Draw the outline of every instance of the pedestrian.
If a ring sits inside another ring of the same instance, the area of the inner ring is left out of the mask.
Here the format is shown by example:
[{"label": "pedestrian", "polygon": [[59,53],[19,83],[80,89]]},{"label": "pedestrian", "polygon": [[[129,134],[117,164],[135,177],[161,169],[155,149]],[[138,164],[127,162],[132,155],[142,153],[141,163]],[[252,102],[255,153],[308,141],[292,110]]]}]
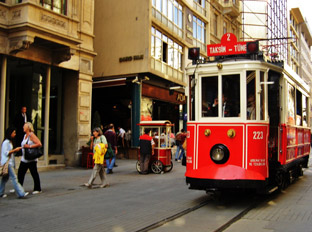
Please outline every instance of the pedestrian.
[{"label": "pedestrian", "polygon": [[146,128],[144,130],[144,134],[140,136],[140,166],[141,174],[148,174],[149,161],[152,154],[153,155],[154,153],[154,148],[155,144],[152,137],[149,135],[150,131],[150,129]]},{"label": "pedestrian", "polygon": [[123,155],[125,155],[125,133],[126,133],[124,129],[120,127],[118,127],[118,140],[120,141],[121,149],[120,149]]},{"label": "pedestrian", "polygon": [[182,145],[183,145],[184,142],[186,138],[186,134],[184,130],[185,129],[181,129],[181,130],[176,136],[176,144],[177,148],[175,156],[175,161],[181,162],[181,158],[185,155],[185,151]]},{"label": "pedestrian", "polygon": [[[92,131],[92,136],[90,138],[90,148],[94,153],[95,151],[94,149],[96,144],[102,143],[107,145],[107,140],[105,136],[104,136],[102,131],[100,127],[95,127]],[[107,146],[106,147],[107,149]]]},{"label": "pedestrian", "polygon": [[[110,186],[108,184],[105,172],[104,160],[104,156],[107,151],[108,144],[106,139],[102,132],[102,131],[99,127],[97,127],[92,130],[93,136],[91,136],[91,143],[90,147],[93,151],[93,155],[94,165],[92,173],[88,183],[83,184],[91,189],[93,184],[93,183],[96,178],[97,174],[99,174],[101,180],[101,184],[100,187],[103,188]],[[104,184],[104,183],[106,179],[106,184]]]},{"label": "pedestrian", "polygon": [[130,148],[131,144],[131,139],[132,133],[130,129],[129,128],[125,134],[126,147],[129,148]]},{"label": "pedestrian", "polygon": [[4,140],[3,140],[1,148],[1,165],[4,165],[8,160],[9,158],[8,169],[8,175],[4,176],[2,176],[0,186],[0,197],[4,198],[8,195],[4,194],[5,190],[5,186],[10,177],[13,184],[14,189],[16,193],[19,198],[23,198],[27,196],[29,193],[24,191],[23,187],[20,184],[17,179],[14,168],[15,165],[14,160],[14,154],[23,148],[17,147],[13,149],[13,140],[16,136],[16,129],[12,127],[9,127],[6,131]]},{"label": "pedestrian", "polygon": [[42,145],[39,139],[34,133],[34,129],[32,123],[28,122],[27,121],[24,125],[24,129],[25,135],[21,144],[22,148],[22,156],[20,164],[18,171],[18,179],[19,183],[23,186],[25,176],[28,169],[29,169],[34,182],[34,186],[32,194],[34,195],[42,192],[41,189],[40,179],[37,168],[37,163],[38,159],[32,160],[27,160],[25,157],[25,148],[37,148],[42,146]]},{"label": "pedestrian", "polygon": [[129,158],[129,150],[131,146],[131,138],[132,134],[130,129],[129,128],[125,134],[125,138],[126,144],[125,142],[126,146],[126,158]]},{"label": "pedestrian", "polygon": [[25,134],[23,128],[24,124],[31,121],[31,118],[27,112],[27,108],[26,106],[22,106],[21,109],[21,111],[15,116],[14,121],[13,123],[16,129],[16,136],[15,141],[17,145],[20,145],[23,139]]},{"label": "pedestrian", "polygon": [[113,151],[114,155],[112,158],[108,159],[106,159],[107,171],[108,174],[112,174],[113,172],[113,168],[115,163],[117,152],[118,154],[117,143],[117,137],[114,129],[114,125],[111,123],[110,125],[109,123],[108,129],[104,134],[106,138],[108,143]]}]

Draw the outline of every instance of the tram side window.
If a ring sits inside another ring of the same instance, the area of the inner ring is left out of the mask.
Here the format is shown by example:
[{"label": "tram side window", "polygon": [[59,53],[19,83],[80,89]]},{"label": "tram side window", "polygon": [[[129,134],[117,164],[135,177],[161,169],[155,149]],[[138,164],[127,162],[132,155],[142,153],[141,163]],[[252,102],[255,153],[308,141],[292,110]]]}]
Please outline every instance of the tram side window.
[{"label": "tram side window", "polygon": [[296,125],[301,126],[302,124],[302,94],[297,88],[296,90]]},{"label": "tram side window", "polygon": [[287,114],[288,120],[288,124],[294,125],[295,123],[295,87],[290,84],[288,84],[288,116]]},{"label": "tram side window", "polygon": [[307,99],[308,99],[307,97],[303,95],[302,98],[302,118],[303,126],[307,126],[308,125],[307,116],[308,118],[307,113]]},{"label": "tram side window", "polygon": [[241,75],[238,74],[234,75],[223,75],[222,78],[222,103],[223,101],[222,110],[222,117],[239,117],[240,115],[240,76]]},{"label": "tram side window", "polygon": [[254,71],[247,71],[246,75],[247,79],[247,116],[247,120],[255,120],[256,118],[256,112],[255,91],[256,90],[255,83],[255,76],[256,72]]},{"label": "tram side window", "polygon": [[[260,120],[264,120],[265,118],[265,107],[264,109],[265,105],[265,88],[264,90],[265,86],[263,85],[261,85],[262,91],[261,89],[260,100]],[[264,72],[260,72],[260,83],[264,83],[265,82],[264,77]]]},{"label": "tram side window", "polygon": [[214,76],[210,77],[203,77],[202,80],[202,117],[217,117],[218,115],[217,99],[218,95],[218,78],[217,76]]},{"label": "tram side window", "polygon": [[191,101],[189,107],[189,113],[190,121],[194,121],[195,119],[195,78],[192,79],[191,75],[189,78],[190,93]]}]

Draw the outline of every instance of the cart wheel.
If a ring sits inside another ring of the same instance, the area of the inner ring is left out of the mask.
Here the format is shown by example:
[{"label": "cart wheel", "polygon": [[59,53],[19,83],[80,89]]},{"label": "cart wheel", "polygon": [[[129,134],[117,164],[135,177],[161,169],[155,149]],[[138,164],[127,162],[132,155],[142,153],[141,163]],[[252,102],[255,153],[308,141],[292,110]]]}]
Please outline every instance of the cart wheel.
[{"label": "cart wheel", "polygon": [[172,170],[173,166],[173,162],[171,160],[171,164],[168,166],[166,166],[166,172],[170,172]]},{"label": "cart wheel", "polygon": [[140,161],[137,161],[136,165],[136,169],[140,174],[141,172],[140,165]]},{"label": "cart wheel", "polygon": [[154,173],[156,174],[160,174],[163,170],[163,165],[161,161],[157,160],[155,161],[153,161],[152,165],[151,163],[151,168]]}]

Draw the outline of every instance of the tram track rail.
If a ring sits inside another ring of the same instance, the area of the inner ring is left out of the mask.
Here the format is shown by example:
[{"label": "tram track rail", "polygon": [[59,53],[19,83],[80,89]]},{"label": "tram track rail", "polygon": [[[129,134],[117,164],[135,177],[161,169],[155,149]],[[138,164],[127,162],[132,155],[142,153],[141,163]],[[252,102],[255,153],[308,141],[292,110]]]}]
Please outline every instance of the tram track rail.
[{"label": "tram track rail", "polygon": [[[271,193],[271,194],[254,199],[250,202],[248,206],[241,210],[235,215],[227,220],[226,222],[211,230],[207,230],[207,231],[216,232],[221,232],[225,230],[233,224],[245,216],[248,212],[262,204],[271,200],[275,194],[276,193]],[[152,231],[164,225],[180,218],[196,211],[204,207],[209,205],[213,201],[218,201],[212,195],[212,197],[208,199],[204,202],[202,202],[194,206],[184,210],[171,216],[156,222],[148,226],[138,230],[135,232],[143,232]]]}]

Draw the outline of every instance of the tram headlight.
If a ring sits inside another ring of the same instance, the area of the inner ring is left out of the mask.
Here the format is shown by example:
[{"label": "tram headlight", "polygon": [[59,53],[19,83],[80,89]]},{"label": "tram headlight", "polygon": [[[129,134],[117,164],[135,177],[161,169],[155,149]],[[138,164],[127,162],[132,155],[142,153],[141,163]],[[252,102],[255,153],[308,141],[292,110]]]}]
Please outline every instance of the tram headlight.
[{"label": "tram headlight", "polygon": [[227,162],[229,158],[229,151],[227,147],[225,145],[221,144],[217,144],[212,147],[210,152],[210,156],[213,162],[217,164],[223,164]]}]

